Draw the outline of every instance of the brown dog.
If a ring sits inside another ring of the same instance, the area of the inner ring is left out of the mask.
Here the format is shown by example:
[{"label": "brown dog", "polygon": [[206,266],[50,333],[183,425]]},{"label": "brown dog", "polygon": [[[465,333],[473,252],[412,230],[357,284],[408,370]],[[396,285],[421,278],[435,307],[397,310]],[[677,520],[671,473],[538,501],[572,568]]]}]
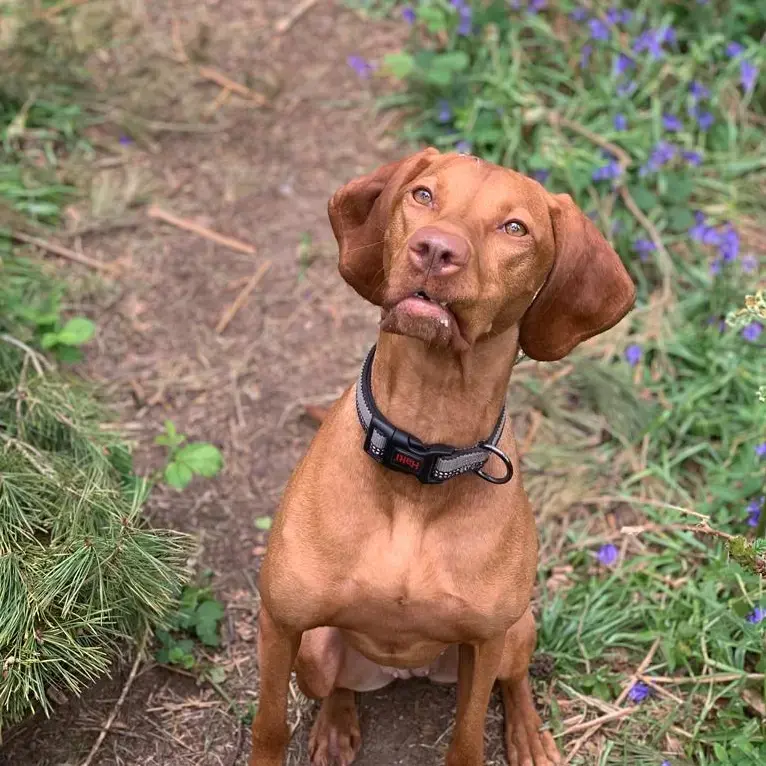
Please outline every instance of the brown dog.
[{"label": "brown dog", "polygon": [[[536,360],[560,360],[580,342],[615,325],[634,304],[634,287],[617,254],[567,195],[552,195],[535,181],[476,158],[428,149],[346,184],[329,202],[329,216],[340,247],[340,273],[362,297],[382,307],[381,329],[366,399],[350,388],[329,412],[284,494],[260,576],[260,706],[253,725],[252,766],[281,766],[288,740],[286,717],[289,677],[294,667],[303,693],[324,700],[309,741],[313,765],[351,764],[361,744],[353,692],[380,689],[396,677],[427,675],[439,682],[458,681],[456,724],[446,761],[449,766],[481,766],[484,762],[484,721],[493,684],[500,681],[506,712],[506,738],[511,764],[545,766],[561,762],[552,737],[541,730],[526,674],[536,638],[530,603],[536,568],[536,525],[517,470],[509,481],[499,486],[476,475],[507,479],[519,460],[510,428],[502,429],[507,385],[519,348]],[[378,422],[378,442],[365,434],[363,412],[375,406],[388,422],[426,443],[474,449],[463,462],[433,462],[420,442],[403,442]]]}]

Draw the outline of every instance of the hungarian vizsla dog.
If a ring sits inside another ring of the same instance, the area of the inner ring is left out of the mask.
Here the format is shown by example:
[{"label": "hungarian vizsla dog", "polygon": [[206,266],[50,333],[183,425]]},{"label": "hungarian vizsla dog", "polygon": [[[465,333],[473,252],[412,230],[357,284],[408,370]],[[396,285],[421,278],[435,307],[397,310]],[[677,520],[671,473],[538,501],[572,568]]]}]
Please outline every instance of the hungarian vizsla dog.
[{"label": "hungarian vizsla dog", "polygon": [[535,360],[560,360],[579,343],[615,325],[634,303],[634,285],[616,253],[568,195],[552,195],[534,180],[477,158],[427,149],[348,183],[330,199],[329,216],[338,244],[341,276],[365,299],[381,307],[380,336],[357,381],[332,407],[288,485],[274,524],[258,584],[263,602],[259,620],[260,704],[253,725],[251,766],[281,766],[289,739],[286,717],[290,674],[294,668],[302,692],[323,702],[309,740],[312,765],[351,764],[361,745],[354,693],[378,689],[398,678],[421,676],[458,684],[456,721],[446,760],[448,766],[484,765],[484,724],[491,692],[498,680],[505,705],[507,745],[511,764],[545,766],[561,762],[552,736],[542,729],[526,674],[537,636],[530,605],[536,569],[537,539],[533,515],[519,476],[517,448],[505,418],[505,396],[519,348]]}]

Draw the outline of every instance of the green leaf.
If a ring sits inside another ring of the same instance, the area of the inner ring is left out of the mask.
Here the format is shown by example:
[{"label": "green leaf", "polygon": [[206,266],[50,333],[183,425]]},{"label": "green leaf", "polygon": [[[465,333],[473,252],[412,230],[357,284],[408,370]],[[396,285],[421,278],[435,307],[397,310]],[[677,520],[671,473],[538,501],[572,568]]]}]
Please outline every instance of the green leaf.
[{"label": "green leaf", "polygon": [[646,212],[651,210],[659,204],[659,199],[657,195],[650,191],[647,187],[642,184],[638,184],[636,185],[629,185],[629,190],[631,195],[639,208]]},{"label": "green leaf", "polygon": [[53,352],[58,360],[65,363],[75,363],[81,361],[83,357],[83,353],[77,347],[66,345],[58,345],[54,347]]},{"label": "green leaf", "polygon": [[678,233],[686,231],[694,225],[694,216],[687,207],[673,207],[668,210],[668,229],[673,232]]},{"label": "green leaf", "polygon": [[263,516],[255,519],[255,527],[260,530],[267,531],[271,529],[273,521],[270,516]]},{"label": "green leaf", "polygon": [[213,666],[206,671],[206,675],[210,682],[216,684],[222,684],[226,679],[226,673],[225,669],[219,666]]},{"label": "green leaf", "polygon": [[40,343],[43,349],[49,349],[55,346],[59,342],[59,338],[58,333],[54,332],[43,333]]},{"label": "green leaf", "polygon": [[679,205],[686,203],[689,199],[694,189],[694,182],[690,176],[675,174],[670,176],[666,180],[667,186],[664,198],[673,203]]},{"label": "green leaf", "polygon": [[67,322],[64,326],[57,334],[59,343],[71,346],[79,346],[89,341],[95,333],[96,325],[90,320],[83,317],[74,317]]},{"label": "green leaf", "polygon": [[218,625],[224,614],[224,610],[222,605],[218,600],[212,599],[206,601],[199,605],[196,614],[196,631],[197,635],[202,642],[208,646],[219,646]]},{"label": "green leaf", "polygon": [[186,436],[177,432],[175,424],[171,420],[167,420],[164,422],[165,432],[155,437],[154,443],[158,445],[168,446],[169,447],[174,448],[185,442]]},{"label": "green leaf", "polygon": [[387,71],[395,77],[399,79],[405,79],[414,70],[415,64],[413,57],[409,54],[404,52],[389,53],[384,58],[384,65]]},{"label": "green leaf", "polygon": [[165,481],[171,486],[180,490],[184,489],[191,481],[193,477],[193,472],[186,464],[176,461],[172,461],[166,468],[164,472]]},{"label": "green leaf", "polygon": [[183,464],[193,473],[209,478],[216,475],[221,469],[223,465],[223,457],[219,449],[210,443],[198,442],[189,444],[178,450],[174,457],[174,462]]}]

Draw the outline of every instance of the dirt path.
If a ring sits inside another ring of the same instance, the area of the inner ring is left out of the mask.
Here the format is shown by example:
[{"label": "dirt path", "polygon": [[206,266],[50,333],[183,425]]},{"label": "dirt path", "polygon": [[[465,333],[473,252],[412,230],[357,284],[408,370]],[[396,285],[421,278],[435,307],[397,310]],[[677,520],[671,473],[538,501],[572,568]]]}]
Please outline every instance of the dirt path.
[{"label": "dirt path", "polygon": [[[224,648],[215,661],[227,669],[226,693],[242,703],[257,699],[254,628],[258,605],[253,583],[265,540],[253,520],[273,512],[288,475],[313,434],[313,426],[302,418],[302,402],[332,398],[351,381],[375,333],[376,312],[363,304],[337,276],[335,245],[326,216],[327,199],[344,181],[385,161],[395,150],[372,112],[372,97],[345,63],[350,53],[375,57],[395,47],[403,32],[399,25],[369,24],[331,0],[322,0],[277,41],[272,30],[289,5],[278,0],[153,0],[142,31],[172,56],[173,24],[186,39],[200,21],[210,30],[207,58],[214,67],[239,79],[249,75],[282,84],[269,109],[243,108],[233,100],[219,109],[230,125],[224,132],[196,135],[164,134],[154,156],[135,149],[126,168],[149,170],[154,184],[153,199],[171,210],[256,245],[256,256],[240,254],[156,222],[146,221],[136,229],[85,238],[84,248],[107,259],[126,258],[131,267],[107,305],[92,309],[99,324],[99,350],[89,358],[89,371],[121,404],[120,413],[146,462],[156,458],[150,443],[167,417],[192,438],[217,442],[226,454],[226,471],[217,481],[195,484],[182,494],[158,490],[150,505],[154,523],[197,533],[202,545],[198,565],[214,570],[216,594],[228,605]],[[230,766],[247,762],[248,734],[212,689],[161,668],[144,667],[94,764]],[[407,684],[361,698],[361,719],[364,741],[359,766],[420,765],[439,763],[453,709],[454,690],[424,684]],[[13,737],[0,761],[17,766],[57,766],[81,764],[122,687],[126,673],[92,691],[82,702],[63,705],[53,721],[34,723]],[[267,261],[270,266],[254,294],[221,335],[213,329],[248,277]],[[291,711],[297,727],[289,763],[307,763],[306,738],[314,707],[298,704]],[[498,708],[494,708],[488,763],[502,763]]]}]

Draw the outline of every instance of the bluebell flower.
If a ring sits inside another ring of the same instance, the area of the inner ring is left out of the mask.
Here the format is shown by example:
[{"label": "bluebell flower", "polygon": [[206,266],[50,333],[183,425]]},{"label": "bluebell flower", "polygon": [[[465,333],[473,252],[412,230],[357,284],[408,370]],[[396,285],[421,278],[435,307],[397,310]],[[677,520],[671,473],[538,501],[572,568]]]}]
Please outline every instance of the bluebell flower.
[{"label": "bluebell flower", "polygon": [[617,113],[619,114],[615,114],[613,121],[614,129],[618,131],[623,131],[627,130],[628,126],[628,121],[625,115],[621,113]]},{"label": "bluebell flower", "polygon": [[550,171],[546,169],[537,169],[532,172],[531,176],[541,184],[545,184],[550,175]]},{"label": "bluebell flower", "polygon": [[613,25],[624,24],[628,24],[632,18],[632,11],[625,9],[611,8],[606,11],[605,16],[609,24]]},{"label": "bluebell flower", "polygon": [[746,622],[753,624],[758,624],[763,621],[766,617],[766,611],[760,607],[756,607],[746,618]]},{"label": "bluebell flower", "polygon": [[606,41],[610,39],[610,30],[607,24],[601,20],[596,18],[588,20],[588,25],[590,32],[591,39],[595,40]]},{"label": "bluebell flower", "polygon": [[619,553],[617,548],[612,544],[604,544],[599,550],[597,554],[597,558],[600,563],[605,566],[611,566],[617,561]]},{"label": "bluebell flower", "polygon": [[358,55],[352,55],[347,58],[348,64],[356,73],[361,79],[368,79],[375,69],[374,65],[363,57]]},{"label": "bluebell flower", "polygon": [[605,165],[595,170],[592,174],[592,180],[595,181],[611,180],[617,178],[622,173],[622,169],[617,160],[612,160]]},{"label": "bluebell flower", "polygon": [[745,50],[744,46],[737,42],[730,42],[726,47],[725,51],[726,55],[730,58],[734,58],[742,54]]},{"label": "bluebell flower", "polygon": [[740,79],[742,87],[745,92],[749,92],[753,90],[758,76],[758,68],[750,61],[743,59],[740,65]]},{"label": "bluebell flower", "polygon": [[651,172],[655,172],[673,159],[676,155],[676,148],[674,145],[664,141],[659,141],[653,149],[647,161],[639,170],[639,175],[645,175]]},{"label": "bluebell flower", "polygon": [[746,510],[748,514],[747,523],[749,527],[756,527],[759,522],[761,513],[765,499],[763,496],[759,498],[755,498],[748,503]]},{"label": "bluebell flower", "polygon": [[644,683],[639,681],[634,684],[630,689],[627,696],[628,696],[629,701],[635,704],[639,704],[651,696],[651,690],[649,686]]},{"label": "bluebell flower", "polygon": [[741,261],[741,267],[743,272],[747,274],[751,274],[755,272],[758,266],[758,261],[757,257],[753,254],[746,254]]},{"label": "bluebell flower", "polygon": [[119,144],[125,146],[131,145],[133,143],[133,139],[130,137],[124,134],[123,134],[119,136]]},{"label": "bluebell flower", "polygon": [[460,20],[457,30],[458,35],[464,36],[468,36],[473,32],[472,14],[472,10],[470,6],[461,6],[458,11]]},{"label": "bluebell flower", "polygon": [[695,100],[709,98],[711,94],[710,89],[698,81],[693,81],[689,87],[689,91]]},{"label": "bluebell flower", "polygon": [[707,224],[705,215],[700,211],[695,211],[694,215],[695,223],[688,231],[689,236],[695,241],[702,242],[708,229],[710,228]]},{"label": "bluebell flower", "polygon": [[411,7],[407,6],[402,9],[402,16],[403,20],[409,24],[414,24],[416,20],[416,11]]},{"label": "bluebell flower", "polygon": [[720,274],[722,266],[722,261],[718,258],[714,258],[710,264],[709,271],[712,276],[716,276]]},{"label": "bluebell flower", "polygon": [[690,151],[685,150],[681,152],[681,156],[686,163],[691,166],[699,166],[703,160],[703,156],[701,152],[692,150]]},{"label": "bluebell flower", "polygon": [[472,149],[471,143],[465,140],[460,140],[455,146],[456,152],[463,154],[470,154]]},{"label": "bluebell flower", "polygon": [[677,40],[677,35],[675,30],[672,26],[668,26],[660,29],[658,34],[660,39],[662,43],[670,45],[674,45]]},{"label": "bluebell flower", "polygon": [[708,111],[701,110],[695,105],[690,111],[690,115],[694,118],[697,123],[699,128],[704,132],[708,130],[714,124],[714,116]]},{"label": "bluebell flower", "polygon": [[590,44],[585,44],[581,50],[580,63],[580,67],[584,69],[588,67],[590,57],[593,51],[593,46]]},{"label": "bluebell flower", "polygon": [[614,60],[612,72],[614,76],[618,76],[627,72],[631,69],[635,67],[635,61],[623,53],[619,53]]},{"label": "bluebell flower", "polygon": [[547,5],[547,0],[529,0],[528,4],[528,8],[529,12],[534,13],[541,11],[546,9]]},{"label": "bluebell flower", "polygon": [[589,14],[588,10],[581,7],[576,7],[569,15],[572,20],[576,22],[580,22],[584,21],[588,18]]},{"label": "bluebell flower", "polygon": [[742,337],[747,341],[753,343],[758,340],[763,331],[763,325],[757,321],[752,321],[742,331]]},{"label": "bluebell flower", "polygon": [[633,244],[633,250],[639,254],[639,258],[644,262],[650,253],[656,250],[656,245],[650,239],[638,239]]},{"label": "bluebell flower", "polygon": [[648,29],[637,36],[633,43],[632,50],[636,53],[649,52],[650,56],[655,59],[661,58],[664,52],[662,48],[663,36],[656,30]]},{"label": "bluebell flower", "polygon": [[675,132],[683,129],[683,122],[676,116],[665,112],[662,116],[663,127],[668,131]]},{"label": "bluebell flower", "polygon": [[440,100],[438,103],[437,121],[443,124],[449,122],[452,118],[452,111],[449,102],[445,100]]},{"label": "bluebell flower", "polygon": [[631,344],[626,347],[624,354],[626,360],[631,367],[634,367],[638,364],[642,357],[642,349],[640,345],[636,344]]},{"label": "bluebell flower", "polygon": [[[766,458],[766,441],[765,441],[755,446],[757,447],[754,448],[755,453],[758,458]],[[762,502],[765,500],[762,498]]]},{"label": "bluebell flower", "polygon": [[720,254],[725,262],[735,261],[739,253],[740,242],[739,235],[731,224],[727,224],[723,232],[720,233],[718,244]]}]

